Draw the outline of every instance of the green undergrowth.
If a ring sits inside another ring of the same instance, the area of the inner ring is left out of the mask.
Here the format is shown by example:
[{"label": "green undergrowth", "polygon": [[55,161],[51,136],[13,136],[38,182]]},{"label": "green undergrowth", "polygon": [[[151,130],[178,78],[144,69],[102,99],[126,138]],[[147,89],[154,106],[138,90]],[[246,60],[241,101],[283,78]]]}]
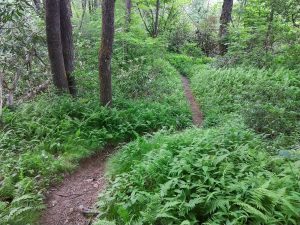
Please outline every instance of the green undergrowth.
[{"label": "green undergrowth", "polygon": [[205,119],[202,129],[193,128],[174,135],[172,131],[161,131],[152,136],[139,138],[125,146],[110,161],[108,166],[109,188],[99,199],[101,216],[95,224],[99,225],[110,224],[178,224],[182,225],[195,224],[275,224],[300,224],[300,185],[299,118],[300,81],[295,71],[283,69],[272,70],[241,67],[228,69],[216,69],[206,65],[210,60],[193,58],[188,56],[168,54],[168,60],[180,73],[189,77],[194,94],[201,106]]},{"label": "green undergrowth", "polygon": [[194,57],[182,54],[169,53],[167,58],[172,65],[180,72],[180,74],[188,77],[193,74],[197,72],[202,68],[205,67],[204,65],[209,63],[212,62],[212,59],[207,57],[201,56],[203,57]]},{"label": "green undergrowth", "polygon": [[[94,35],[88,40],[82,38],[87,34],[83,32],[76,40],[78,66],[75,74],[78,86],[78,98],[54,95],[51,90],[30,102],[18,106],[13,110],[5,109],[3,117],[4,124],[0,132],[0,162],[0,224],[35,224],[42,208],[43,193],[50,184],[59,181],[63,173],[74,169],[80,160],[100,150],[106,143],[115,144],[132,141],[141,135],[154,132],[163,128],[181,130],[191,125],[191,117],[187,102],[184,96],[180,79],[178,72],[162,56],[158,57],[147,51],[157,44],[130,37],[134,35],[127,34],[126,42],[116,35],[115,52],[113,64],[113,107],[110,109],[100,106],[97,64],[98,43],[93,41]],[[122,52],[126,46],[130,46],[127,51],[127,59],[123,58]],[[135,52],[139,48],[140,54],[130,53],[130,49]],[[158,43],[157,48],[162,47]]]},{"label": "green undergrowth", "polygon": [[37,102],[25,104],[13,112],[4,111],[4,121],[5,125],[0,134],[1,142],[0,146],[1,150],[1,179],[0,195],[1,221],[12,221],[16,224],[23,224],[24,218],[33,219],[32,213],[41,208],[42,193],[50,182],[54,182],[60,178],[59,173],[72,170],[79,160],[90,155],[108,143],[114,143],[127,142],[145,133],[152,132],[165,127],[173,127],[177,129],[182,129],[191,123],[189,112],[183,100],[181,106],[177,104],[175,96],[171,97],[164,103],[140,100],[117,99],[112,109],[100,107],[98,98],[94,99],[87,98],[71,99],[67,96],[52,96],[44,95]]},{"label": "green undergrowth", "polygon": [[271,70],[271,69],[240,68],[222,69],[205,68],[199,71],[191,77],[192,88],[198,100],[205,115],[205,125],[209,127],[220,124],[227,118],[238,116],[243,118],[244,122],[251,128],[258,133],[263,135],[266,139],[278,145],[288,146],[299,142],[300,126],[299,120],[300,116],[300,80],[296,71],[291,71],[284,69]]},{"label": "green undergrowth", "polygon": [[277,156],[272,156],[268,151],[264,142],[254,132],[250,130],[239,120],[233,120],[221,127],[202,129],[191,129],[175,134],[171,134],[167,131],[161,131],[153,136],[140,138],[122,148],[109,162],[109,176],[111,180],[108,190],[100,196],[99,206],[100,204],[101,219],[95,224],[99,225],[110,224],[182,224],[274,224],[299,224],[300,203],[299,182],[300,161]]}]

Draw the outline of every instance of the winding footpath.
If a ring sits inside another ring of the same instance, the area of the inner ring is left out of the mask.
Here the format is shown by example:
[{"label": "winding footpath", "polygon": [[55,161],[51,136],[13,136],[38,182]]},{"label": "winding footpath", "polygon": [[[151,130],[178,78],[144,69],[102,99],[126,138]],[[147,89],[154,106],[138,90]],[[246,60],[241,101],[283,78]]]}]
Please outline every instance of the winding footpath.
[{"label": "winding footpath", "polygon": [[[98,153],[82,161],[77,170],[73,173],[65,176],[63,182],[49,189],[46,195],[46,201],[45,199],[46,208],[43,212],[40,222],[41,225],[88,225],[92,223],[92,219],[96,214],[97,210],[94,208],[97,201],[98,196],[101,191],[105,190],[106,186],[105,173],[105,167],[107,160],[114,151],[113,147],[108,146]],[[189,80],[183,76],[181,77],[185,95],[190,105],[194,125],[201,127],[203,120],[203,116],[200,110],[199,104],[196,101],[191,90]]]},{"label": "winding footpath", "polygon": [[200,109],[200,107],[195,98],[190,87],[190,83],[187,77],[183,76],[181,77],[185,94],[186,97],[190,105],[190,109],[191,108],[193,122],[195,126],[201,126],[203,122],[203,115]]}]

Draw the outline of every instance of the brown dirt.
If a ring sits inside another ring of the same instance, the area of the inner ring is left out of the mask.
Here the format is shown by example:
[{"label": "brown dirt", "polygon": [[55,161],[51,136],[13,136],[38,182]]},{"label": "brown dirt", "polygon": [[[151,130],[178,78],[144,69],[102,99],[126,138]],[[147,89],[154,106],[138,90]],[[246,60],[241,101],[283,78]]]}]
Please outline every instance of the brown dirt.
[{"label": "brown dirt", "polygon": [[183,76],[182,77],[182,81],[184,89],[185,94],[188,101],[189,101],[192,114],[193,124],[200,127],[202,125],[203,119],[203,115],[201,112],[200,107],[193,95],[192,91],[191,90],[189,81],[187,77]]},{"label": "brown dirt", "polygon": [[105,166],[107,159],[113,152],[114,148],[112,147],[105,147],[102,151],[93,156],[86,159],[81,162],[78,170],[71,174],[65,176],[64,181],[60,184],[51,188],[46,195],[46,208],[43,213],[40,222],[41,225],[86,225],[91,223],[91,219],[84,217],[82,212],[85,209],[91,209],[96,203],[99,192],[105,189],[106,182],[104,177],[105,173]]}]

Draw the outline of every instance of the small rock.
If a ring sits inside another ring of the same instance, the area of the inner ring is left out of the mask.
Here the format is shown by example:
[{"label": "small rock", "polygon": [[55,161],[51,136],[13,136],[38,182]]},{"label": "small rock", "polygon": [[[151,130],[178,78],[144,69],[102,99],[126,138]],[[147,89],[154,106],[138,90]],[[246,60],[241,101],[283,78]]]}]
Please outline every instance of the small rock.
[{"label": "small rock", "polygon": [[52,206],[55,206],[57,203],[57,201],[55,200],[51,202]]},{"label": "small rock", "polygon": [[85,180],[86,182],[90,183],[94,181],[94,179],[93,178]]}]

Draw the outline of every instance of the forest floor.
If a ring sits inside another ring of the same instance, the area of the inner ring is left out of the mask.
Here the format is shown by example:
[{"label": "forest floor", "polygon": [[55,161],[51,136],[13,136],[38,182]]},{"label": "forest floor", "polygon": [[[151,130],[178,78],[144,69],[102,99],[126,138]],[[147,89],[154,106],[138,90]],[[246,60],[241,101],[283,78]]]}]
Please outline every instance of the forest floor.
[{"label": "forest floor", "polygon": [[[106,188],[105,169],[107,160],[110,156],[114,152],[115,148],[111,146],[107,146],[98,153],[82,161],[77,170],[73,173],[65,176],[63,182],[49,189],[46,195],[46,208],[43,212],[40,223],[42,225],[87,225],[91,224],[93,219],[96,215],[97,210],[93,208],[97,200],[99,193]],[[182,75],[182,82],[185,95],[190,105],[194,126],[201,126],[203,121],[203,116],[198,103],[193,95],[188,78]]]},{"label": "forest floor", "polygon": [[97,154],[90,157],[82,161],[75,172],[66,176],[61,184],[51,187],[46,196],[46,208],[42,215],[40,224],[45,225],[60,225],[64,224],[81,225],[91,224],[90,223],[94,215],[93,213],[93,208],[98,197],[98,193],[105,189],[106,183],[104,176],[105,176],[105,165],[108,158],[113,153],[115,148],[110,146],[107,146]]}]

